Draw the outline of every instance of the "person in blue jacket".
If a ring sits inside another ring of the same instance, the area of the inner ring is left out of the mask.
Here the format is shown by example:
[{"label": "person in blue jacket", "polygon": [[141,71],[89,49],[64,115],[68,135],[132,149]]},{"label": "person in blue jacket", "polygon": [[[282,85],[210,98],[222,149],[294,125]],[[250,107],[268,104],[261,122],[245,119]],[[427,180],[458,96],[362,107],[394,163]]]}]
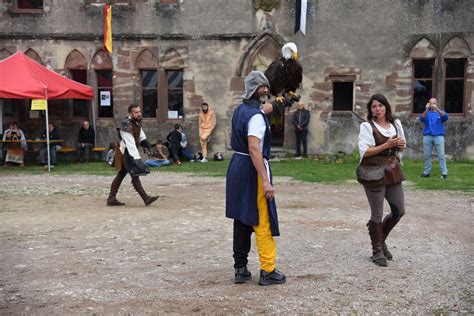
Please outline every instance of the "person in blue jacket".
[{"label": "person in blue jacket", "polygon": [[243,103],[235,109],[232,119],[231,146],[234,152],[227,171],[226,182],[226,217],[234,219],[233,234],[233,251],[235,274],[235,283],[244,283],[252,278],[247,268],[247,259],[251,244],[251,233],[255,232],[260,264],[260,285],[282,284],[286,281],[285,275],[275,269],[276,243],[274,236],[279,236],[278,220],[273,188],[271,171],[268,161],[270,154],[271,135],[269,122],[265,114],[270,113],[273,108],[271,104],[266,102],[269,90],[269,82],[263,73],[259,71],[252,71],[245,79],[245,92],[243,96]]},{"label": "person in blue jacket", "polygon": [[435,147],[441,172],[441,179],[447,179],[448,175],[448,170],[446,165],[444,140],[445,132],[444,125],[443,123],[447,121],[449,116],[448,113],[438,108],[436,98],[431,98],[427,104],[424,112],[419,115],[419,121],[424,122],[423,137],[424,159],[425,163],[424,170],[420,177],[429,177],[431,172],[432,164],[431,160],[433,147]]}]

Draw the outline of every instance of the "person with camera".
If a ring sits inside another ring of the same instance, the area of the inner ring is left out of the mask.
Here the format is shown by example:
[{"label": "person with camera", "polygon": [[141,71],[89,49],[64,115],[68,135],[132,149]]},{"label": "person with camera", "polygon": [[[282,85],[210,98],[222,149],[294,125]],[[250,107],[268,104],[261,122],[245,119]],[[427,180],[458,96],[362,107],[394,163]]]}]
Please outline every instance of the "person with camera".
[{"label": "person with camera", "polygon": [[245,91],[243,98],[243,103],[236,108],[232,117],[231,146],[234,152],[227,171],[226,182],[226,217],[233,219],[233,251],[235,275],[234,283],[244,283],[251,279],[251,273],[247,270],[248,256],[251,245],[251,233],[255,232],[260,265],[260,285],[282,284],[287,280],[284,274],[275,269],[276,243],[274,236],[279,236],[277,211],[274,197],[275,193],[272,184],[271,168],[268,162],[270,154],[271,137],[270,126],[266,115],[272,111],[272,105],[266,102],[269,91],[269,82],[263,73],[259,71],[253,71],[244,79]]},{"label": "person with camera", "polygon": [[431,98],[425,107],[425,111],[419,115],[419,120],[424,123],[423,138],[424,162],[425,160],[424,170],[420,177],[429,177],[431,172],[432,164],[431,160],[433,147],[436,149],[438,159],[441,172],[441,179],[448,179],[448,170],[446,164],[444,138],[445,134],[444,123],[448,120],[449,116],[447,112],[438,108],[436,98]]},{"label": "person with camera", "polygon": [[[406,140],[403,128],[399,119],[395,119],[392,113],[391,107],[384,95],[374,94],[367,104],[367,122],[361,123],[358,144],[361,160],[360,166],[369,166],[379,168],[382,174],[381,180],[373,181],[362,181],[359,177],[365,175],[358,172],[358,181],[364,184],[364,189],[370,206],[371,216],[367,224],[372,247],[372,260],[377,266],[388,267],[387,261],[393,258],[385,242],[389,234],[405,213],[404,191],[401,183],[404,179],[401,164],[402,153],[406,146]],[[383,218],[384,199],[388,202],[391,212]]]},{"label": "person with camera", "polygon": [[128,172],[132,179],[132,184],[143,200],[146,206],[156,201],[159,196],[149,196],[145,191],[142,186],[139,176],[144,175],[149,173],[149,168],[142,162],[138,149],[138,145],[151,151],[151,145],[148,141],[141,125],[142,118],[142,114],[140,106],[132,103],[128,108],[129,115],[125,118],[119,121],[116,128],[119,134],[120,141],[120,145],[116,146],[115,157],[115,167],[118,172],[111,185],[109,196],[107,200],[107,206],[123,206],[125,204],[117,200],[116,196],[120,186]]}]

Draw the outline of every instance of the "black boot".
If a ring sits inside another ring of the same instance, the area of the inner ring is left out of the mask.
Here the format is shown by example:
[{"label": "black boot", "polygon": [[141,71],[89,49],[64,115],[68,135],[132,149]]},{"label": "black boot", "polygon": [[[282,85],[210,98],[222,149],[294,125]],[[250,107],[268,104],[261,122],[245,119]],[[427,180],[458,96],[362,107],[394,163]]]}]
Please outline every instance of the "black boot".
[{"label": "black boot", "polygon": [[388,236],[390,232],[396,225],[399,221],[399,218],[398,220],[394,220],[390,214],[384,218],[382,225],[382,246],[384,255],[388,260],[392,260],[393,258],[392,254],[390,253],[386,244],[385,241]]},{"label": "black boot", "polygon": [[112,182],[110,192],[107,201],[106,205],[109,206],[121,206],[125,205],[125,204],[117,200],[116,197],[117,193],[122,182],[124,178],[124,174],[121,170],[116,176]]},{"label": "black boot", "polygon": [[146,206],[150,205],[151,204],[156,201],[159,197],[160,196],[150,196],[147,194],[142,186],[141,181],[140,181],[138,176],[134,176],[133,178],[132,176],[132,184],[135,189],[139,194],[143,200]]},{"label": "black boot", "polygon": [[245,267],[239,268],[235,268],[235,278],[234,283],[239,284],[245,283],[247,281],[251,279],[251,275],[250,270],[249,272],[246,266]]},{"label": "black boot", "polygon": [[371,239],[372,249],[373,254],[371,258],[374,263],[379,266],[386,267],[388,266],[387,261],[383,253],[382,244],[382,223],[376,223],[370,220],[367,225],[368,226],[369,234]]},{"label": "black boot", "polygon": [[260,271],[260,276],[259,285],[265,285],[263,286],[277,284],[282,284],[286,282],[286,277],[283,273],[279,272],[276,268],[271,272],[267,272],[263,270]]}]

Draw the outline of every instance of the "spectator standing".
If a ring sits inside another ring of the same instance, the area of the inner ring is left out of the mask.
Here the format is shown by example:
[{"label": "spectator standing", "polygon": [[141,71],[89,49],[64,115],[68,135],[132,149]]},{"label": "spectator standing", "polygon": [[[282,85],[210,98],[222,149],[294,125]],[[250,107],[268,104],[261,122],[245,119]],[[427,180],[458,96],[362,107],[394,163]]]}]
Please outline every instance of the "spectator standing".
[{"label": "spectator standing", "polygon": [[308,127],[310,119],[310,112],[304,108],[304,104],[300,102],[297,106],[297,111],[293,114],[292,123],[294,127],[295,131],[296,141],[296,157],[301,157],[301,144],[303,147],[303,157],[307,157],[307,141]]},{"label": "spectator standing", "polygon": [[201,162],[208,162],[207,155],[207,150],[208,142],[210,141],[210,137],[216,125],[216,118],[214,110],[209,107],[208,103],[204,102],[201,106],[201,110],[199,116],[199,134],[200,142],[202,153],[203,159],[202,157]]},{"label": "spectator standing", "polygon": [[448,172],[445,155],[445,134],[444,123],[448,120],[449,116],[448,113],[438,108],[436,98],[431,98],[425,107],[425,111],[419,115],[419,120],[424,123],[423,138],[424,162],[425,160],[424,170],[420,177],[429,177],[433,163],[431,162],[433,146],[436,150],[441,173],[441,179],[448,179]]}]

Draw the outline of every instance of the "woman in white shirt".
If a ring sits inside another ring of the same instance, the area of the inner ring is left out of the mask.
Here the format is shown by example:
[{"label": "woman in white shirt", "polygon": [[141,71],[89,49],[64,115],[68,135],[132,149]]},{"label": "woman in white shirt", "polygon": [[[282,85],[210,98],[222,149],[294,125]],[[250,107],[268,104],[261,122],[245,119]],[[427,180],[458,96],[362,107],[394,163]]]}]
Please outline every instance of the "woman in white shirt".
[{"label": "woman in white shirt", "polygon": [[[403,151],[406,146],[405,135],[400,120],[393,118],[391,107],[386,98],[379,93],[371,97],[367,105],[368,114],[367,121],[360,125],[359,142],[358,144],[362,165],[376,159],[384,167],[385,175],[383,184],[375,187],[364,184],[364,188],[371,210],[371,217],[367,225],[372,245],[372,261],[379,266],[387,267],[387,259],[391,260],[393,255],[388,251],[385,241],[390,232],[405,213],[404,196],[402,185],[404,178],[400,165]],[[383,218],[383,212],[384,198],[389,204],[391,212]]]}]

